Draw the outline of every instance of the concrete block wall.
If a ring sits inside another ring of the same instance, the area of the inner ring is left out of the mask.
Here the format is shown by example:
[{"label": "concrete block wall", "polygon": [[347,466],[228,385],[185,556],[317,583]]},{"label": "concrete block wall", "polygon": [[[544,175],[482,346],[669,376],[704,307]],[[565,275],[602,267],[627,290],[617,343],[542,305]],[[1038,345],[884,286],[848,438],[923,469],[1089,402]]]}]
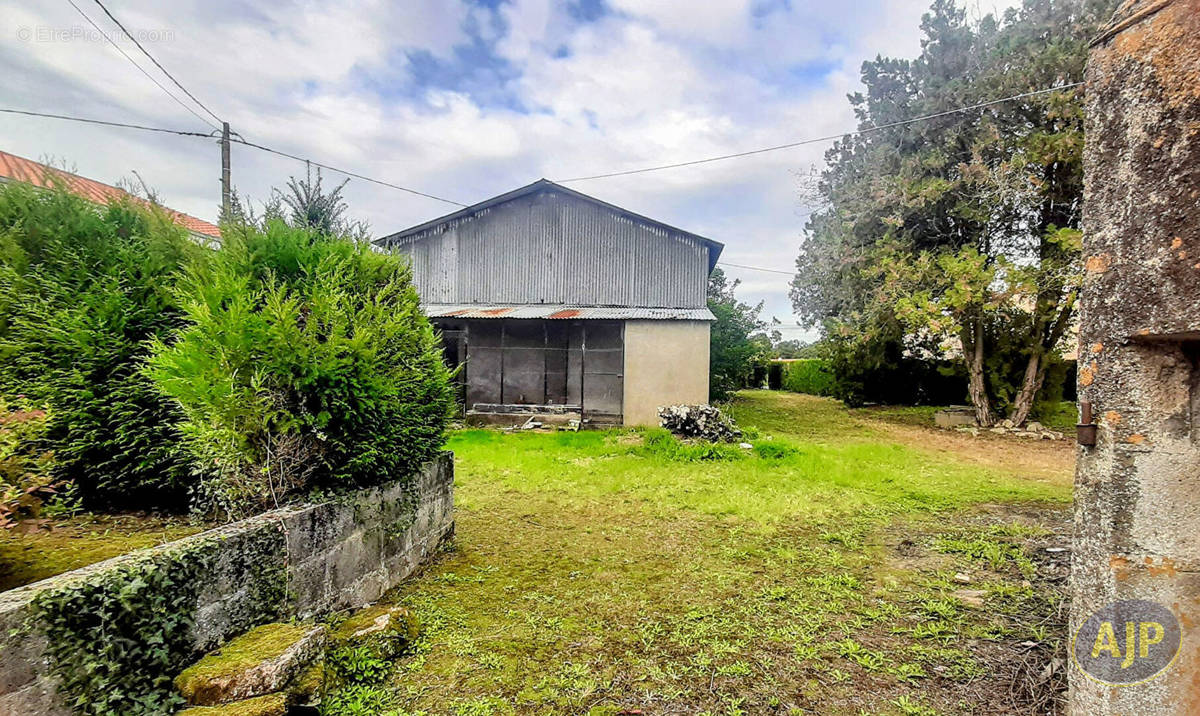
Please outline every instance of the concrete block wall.
[{"label": "concrete block wall", "polygon": [[289,618],[310,618],[342,609],[367,606],[411,574],[453,531],[453,458],[449,452],[429,464],[417,476],[415,506],[399,483],[361,491],[320,503],[283,508],[156,547],[119,557],[0,594],[0,716],[56,716],[70,714],[59,691],[45,635],[38,622],[37,597],[92,580],[99,580],[135,562],[167,564],[176,559],[202,559],[212,567],[197,577],[190,641],[197,656],[258,624]]}]

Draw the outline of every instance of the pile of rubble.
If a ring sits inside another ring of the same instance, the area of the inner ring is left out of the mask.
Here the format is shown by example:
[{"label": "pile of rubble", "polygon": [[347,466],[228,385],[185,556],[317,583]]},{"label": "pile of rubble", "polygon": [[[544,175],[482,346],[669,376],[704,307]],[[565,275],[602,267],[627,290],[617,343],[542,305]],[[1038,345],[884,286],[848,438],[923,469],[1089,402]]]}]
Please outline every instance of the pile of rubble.
[{"label": "pile of rubble", "polygon": [[1061,440],[1065,438],[1064,433],[1052,430],[1035,421],[1028,422],[1023,426],[1018,426],[1011,420],[1006,419],[989,428],[981,428],[973,426],[958,426],[956,430],[976,436],[985,431],[995,434],[1004,434],[1034,439],[1047,440]]},{"label": "pile of rubble", "polygon": [[716,407],[709,405],[673,405],[658,408],[660,425],[679,437],[700,439],[712,442],[734,442],[742,438],[742,432],[734,423],[732,419],[726,416]]}]

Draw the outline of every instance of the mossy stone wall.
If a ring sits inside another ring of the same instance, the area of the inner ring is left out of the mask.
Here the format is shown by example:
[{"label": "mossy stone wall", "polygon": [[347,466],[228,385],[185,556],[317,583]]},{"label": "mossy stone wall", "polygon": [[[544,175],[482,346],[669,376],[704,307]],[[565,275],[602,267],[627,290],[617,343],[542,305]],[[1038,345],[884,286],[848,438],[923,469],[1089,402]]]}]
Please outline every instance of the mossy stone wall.
[{"label": "mossy stone wall", "polygon": [[309,618],[340,609],[367,606],[414,571],[453,530],[453,460],[448,452],[426,466],[414,480],[395,483],[322,502],[280,509],[150,549],[122,556],[0,594],[0,714],[51,716],[70,714],[170,714],[176,705],[170,679],[195,658],[256,625],[293,617]]}]

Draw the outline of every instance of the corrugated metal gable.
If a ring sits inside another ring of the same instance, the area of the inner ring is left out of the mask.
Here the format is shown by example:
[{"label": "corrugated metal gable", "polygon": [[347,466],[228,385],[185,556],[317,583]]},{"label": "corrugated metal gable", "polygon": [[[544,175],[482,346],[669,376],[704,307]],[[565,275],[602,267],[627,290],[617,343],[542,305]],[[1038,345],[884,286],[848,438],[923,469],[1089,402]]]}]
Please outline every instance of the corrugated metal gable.
[{"label": "corrugated metal gable", "polygon": [[705,307],[711,241],[615,211],[609,206],[551,186],[513,198],[394,239],[384,239],[384,245],[411,258],[416,284],[424,302],[441,304],[556,304],[560,305],[686,308]]}]

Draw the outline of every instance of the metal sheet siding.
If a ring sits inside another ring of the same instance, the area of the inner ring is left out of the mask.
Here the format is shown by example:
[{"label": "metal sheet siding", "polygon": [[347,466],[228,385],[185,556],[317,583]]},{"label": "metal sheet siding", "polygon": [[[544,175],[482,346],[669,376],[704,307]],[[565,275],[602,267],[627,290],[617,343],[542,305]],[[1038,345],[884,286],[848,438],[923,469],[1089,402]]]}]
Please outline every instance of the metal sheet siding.
[{"label": "metal sheet siding", "polygon": [[557,304],[443,304],[421,303],[421,309],[429,318],[466,319],[539,319],[562,320],[604,319],[617,320],[673,320],[714,321],[715,317],[708,308],[602,307],[576,306]]},{"label": "metal sheet siding", "polygon": [[495,205],[400,240],[389,247],[411,258],[415,282],[424,304],[542,304],[674,308],[704,308],[708,268],[708,247],[693,237],[640,222],[602,206],[548,190]]}]

